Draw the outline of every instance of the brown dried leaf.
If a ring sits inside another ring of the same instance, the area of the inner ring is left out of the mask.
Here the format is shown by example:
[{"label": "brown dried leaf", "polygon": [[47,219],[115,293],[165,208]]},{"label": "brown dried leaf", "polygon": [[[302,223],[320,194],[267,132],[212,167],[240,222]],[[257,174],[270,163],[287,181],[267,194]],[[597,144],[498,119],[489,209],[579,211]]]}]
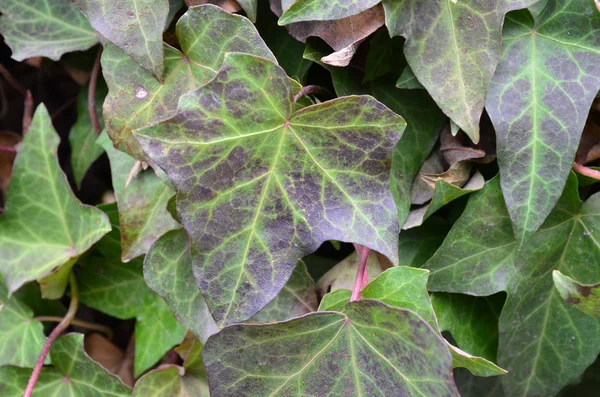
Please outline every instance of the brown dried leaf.
[{"label": "brown dried leaf", "polygon": [[580,164],[586,164],[600,158],[600,128],[590,117],[585,125],[576,156],[576,162]]},{"label": "brown dried leaf", "polygon": [[451,129],[451,125],[446,125],[442,130],[440,137],[440,150],[446,162],[451,166],[461,161],[486,157],[486,152],[480,149],[471,147],[467,144],[471,141],[468,138],[464,140],[465,135],[461,134],[453,135]]},{"label": "brown dried leaf", "polygon": [[433,189],[435,188],[435,185],[438,180],[442,180],[454,186],[461,187],[466,184],[470,177],[473,165],[470,161],[461,161],[454,164],[445,172],[436,174],[426,173],[419,173],[419,177]]},{"label": "brown dried leaf", "polygon": [[125,357],[125,353],[102,335],[97,333],[93,333],[86,336],[84,342],[84,349],[89,356],[103,367],[110,373],[117,376],[127,385],[132,387],[134,383],[132,368],[131,371],[123,370],[123,364]]}]

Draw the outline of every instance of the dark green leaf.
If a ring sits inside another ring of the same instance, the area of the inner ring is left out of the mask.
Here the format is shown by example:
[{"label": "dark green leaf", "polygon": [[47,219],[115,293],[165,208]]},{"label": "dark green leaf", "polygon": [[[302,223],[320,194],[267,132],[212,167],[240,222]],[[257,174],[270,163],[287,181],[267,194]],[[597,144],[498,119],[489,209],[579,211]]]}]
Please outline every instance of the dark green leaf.
[{"label": "dark green leaf", "polygon": [[446,221],[436,217],[431,217],[424,224],[417,228],[402,231],[399,240],[399,266],[422,267],[427,261],[435,252],[444,240],[450,228],[451,224]]},{"label": "dark green leaf", "polygon": [[[59,338],[52,345],[50,355],[54,367],[44,367],[34,390],[33,397],[59,396],[64,397],[104,397],[108,396],[121,397],[129,396],[131,392],[117,377],[111,375],[97,363],[91,360],[84,350],[83,334],[70,334]],[[0,367],[0,394],[4,397],[22,397],[31,374],[31,369],[7,366]]]},{"label": "dark green leaf", "polygon": [[600,15],[589,2],[582,1],[552,0],[535,21],[527,11],[510,14],[507,20],[504,31],[502,57],[490,86],[486,107],[496,130],[498,143],[498,161],[500,169],[502,190],[520,244],[540,227],[560,197],[568,177],[590,106],[600,87]]},{"label": "dark green leaf", "polygon": [[407,89],[425,89],[422,84],[418,81],[411,68],[407,65],[404,69],[397,82],[396,83],[396,88]]},{"label": "dark green leaf", "polygon": [[312,252],[325,241],[332,239],[366,245],[397,261],[397,214],[389,189],[390,156],[405,125],[403,119],[371,97],[359,96],[338,99],[293,112],[292,85],[282,69],[268,60],[244,54],[227,54],[221,71],[209,84],[180,98],[177,116],[135,134],[144,149],[178,186],[177,206],[180,217],[192,241],[191,251],[194,270],[207,303],[219,326],[248,319],[277,295],[302,257]]},{"label": "dark green leaf", "polygon": [[[52,126],[51,119],[44,105],[40,105],[36,111],[29,129],[15,160],[11,182],[8,188],[6,205],[4,214],[0,216],[0,256],[3,262],[0,270],[11,294],[26,282],[39,279],[57,271],[63,265],[67,263],[72,266],[74,260],[110,230],[108,219],[102,212],[92,207],[83,205],[74,196],[64,175],[59,166],[56,156],[59,139]],[[61,284],[63,291],[69,274],[66,274]]]},{"label": "dark green leaf", "polygon": [[237,0],[237,2],[242,8],[246,13],[247,17],[253,22],[256,22],[257,16],[257,1],[259,0]]},{"label": "dark green leaf", "polygon": [[98,43],[98,35],[85,18],[69,0],[3,0],[0,4],[0,12],[4,15],[0,16],[0,32],[11,49],[13,58],[19,61],[32,57],[43,56],[57,61],[64,53],[85,50]]},{"label": "dark green leaf", "polygon": [[328,20],[333,20],[345,18],[357,14],[370,8],[381,2],[381,0],[296,0],[284,13],[279,20],[279,25],[286,25],[291,23],[305,21]]},{"label": "dark green leaf", "polygon": [[93,27],[106,38],[128,54],[136,63],[140,65],[156,78],[162,81],[164,65],[164,59],[162,33],[166,29],[167,16],[169,12],[169,0],[72,0],[73,4],[85,15]]},{"label": "dark green leaf", "polygon": [[254,27],[246,18],[230,14],[218,7],[210,5],[189,8],[177,23],[176,30],[182,52],[164,43],[165,61],[164,83],[160,83],[138,65],[124,52],[114,45],[106,44],[102,59],[103,74],[109,87],[109,93],[104,106],[104,115],[107,132],[118,149],[124,151],[139,160],[144,160],[144,156],[139,145],[132,134],[133,130],[145,127],[175,114],[179,97],[185,93],[203,85],[214,77],[222,62],[226,52],[244,52],[276,60],[262,40]]},{"label": "dark green leaf", "polygon": [[425,86],[433,98],[444,112],[461,127],[474,142],[479,142],[479,122],[483,109],[489,82],[496,68],[501,51],[501,37],[504,15],[511,10],[525,7],[538,0],[485,0],[481,1],[469,0],[383,0],[386,17],[386,24],[392,36],[405,36],[404,52],[409,65],[421,84]]},{"label": "dark green leaf", "polygon": [[508,297],[499,320],[500,336],[498,358],[499,364],[510,372],[502,379],[507,396],[552,395],[574,379],[593,361],[600,350],[600,323],[595,319],[566,304],[553,286],[551,273],[554,268],[583,281],[600,279],[600,268],[586,265],[600,261],[600,247],[598,243],[600,196],[595,195],[582,205],[578,197],[576,177],[571,174],[564,194],[557,206],[540,230],[520,249],[513,233],[511,222],[503,200],[498,177],[487,183],[484,189],[473,194],[462,216],[456,223],[441,247],[425,266],[432,270],[429,285],[430,290],[464,293],[481,296],[490,295],[500,291],[507,291]]},{"label": "dark green leaf", "polygon": [[554,284],[562,298],[569,304],[575,307],[585,313],[596,317],[600,317],[600,284],[582,284],[563,274],[556,269],[553,273]]},{"label": "dark green leaf", "polygon": [[388,73],[398,70],[401,65],[406,63],[402,55],[403,40],[399,38],[390,38],[388,32],[384,29],[375,33],[369,42],[369,51],[367,57],[363,82],[371,81]]},{"label": "dark green leaf", "polygon": [[347,304],[345,314],[332,312],[315,313],[285,322],[266,325],[233,325],[211,337],[205,346],[204,359],[213,396],[235,396],[340,395],[391,396],[418,395],[432,397],[458,395],[451,375],[451,358],[443,341],[430,326],[410,311],[394,308],[373,300],[364,300]]},{"label": "dark green leaf", "polygon": [[127,154],[116,150],[107,135],[103,134],[97,141],[98,145],[104,148],[109,156],[111,167],[112,182],[118,206],[122,253],[121,259],[125,262],[146,253],[154,242],[165,233],[179,227],[178,223],[173,219],[167,210],[167,204],[169,200],[175,193],[159,179],[151,168],[140,172],[131,181],[129,185],[125,186],[130,172],[136,161]]}]

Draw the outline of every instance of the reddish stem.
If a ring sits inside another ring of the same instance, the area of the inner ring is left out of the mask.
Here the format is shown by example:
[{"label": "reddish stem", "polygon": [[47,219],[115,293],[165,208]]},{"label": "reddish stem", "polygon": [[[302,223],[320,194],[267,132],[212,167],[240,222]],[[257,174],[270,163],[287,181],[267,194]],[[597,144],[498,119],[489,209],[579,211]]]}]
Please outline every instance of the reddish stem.
[{"label": "reddish stem", "polygon": [[350,300],[350,302],[357,301],[360,295],[362,289],[368,282],[367,260],[369,255],[370,249],[367,247],[358,244],[354,244],[355,248],[358,254],[359,259],[354,286]]},{"label": "reddish stem", "polygon": [[15,153],[17,152],[16,148],[11,146],[0,146],[0,152]]},{"label": "reddish stem", "polygon": [[33,98],[31,92],[27,90],[25,95],[24,106],[24,110],[22,122],[22,135],[25,136],[28,130],[31,123],[33,117],[34,105]]},{"label": "reddish stem", "polygon": [[99,74],[100,66],[100,61],[103,47],[100,47],[95,60],[93,68],[91,73],[89,85],[88,90],[88,109],[92,125],[97,135],[100,135],[102,131],[96,111],[95,99],[97,80]]},{"label": "reddish stem", "polygon": [[27,95],[27,91],[24,86],[21,85],[4,66],[0,64],[0,74],[18,91],[25,97]]},{"label": "reddish stem", "polygon": [[59,324],[54,329],[48,337],[37,360],[31,376],[27,385],[24,395],[24,397],[31,397],[32,394],[41,372],[46,358],[54,341],[63,333],[70,324],[74,317],[77,311],[79,302],[79,294],[74,274],[71,272],[70,279],[70,283],[71,301],[67,312],[65,316]]},{"label": "reddish stem", "polygon": [[573,170],[581,174],[595,179],[600,180],[600,171],[595,170],[582,165],[575,162],[573,165]]}]

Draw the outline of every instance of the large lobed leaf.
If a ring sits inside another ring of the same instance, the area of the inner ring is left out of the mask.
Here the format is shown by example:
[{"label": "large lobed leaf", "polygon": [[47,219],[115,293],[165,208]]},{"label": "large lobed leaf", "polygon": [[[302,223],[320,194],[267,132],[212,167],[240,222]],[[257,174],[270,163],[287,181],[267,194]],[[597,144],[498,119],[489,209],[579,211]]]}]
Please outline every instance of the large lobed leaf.
[{"label": "large lobed leaf", "polygon": [[539,228],[560,197],[569,174],[592,101],[600,88],[600,13],[594,10],[593,4],[584,0],[552,0],[534,20],[528,11],[510,14],[505,25],[503,40],[503,54],[490,86],[486,106],[497,133],[499,163],[502,189],[518,240],[522,242]]},{"label": "large lobed leaf", "polygon": [[404,51],[409,65],[421,84],[425,86],[433,98],[444,112],[476,143],[479,139],[479,122],[483,109],[489,83],[500,57],[503,18],[505,14],[512,10],[528,6],[538,0],[383,0],[386,17],[386,24],[392,36],[404,36],[406,40]]},{"label": "large lobed leaf", "polygon": [[203,355],[212,395],[216,397],[227,396],[348,395],[383,396],[458,396],[452,377],[451,358],[443,341],[429,325],[411,311],[394,308],[374,300],[363,300],[346,304],[345,313],[327,312],[314,313],[285,322],[266,325],[234,325],[226,328],[207,342]]},{"label": "large lobed leaf", "polygon": [[[582,204],[578,197],[576,176],[571,174],[562,198],[543,226],[524,246],[520,247],[513,233],[511,222],[503,200],[498,178],[488,182],[483,190],[473,194],[462,216],[456,223],[441,247],[425,266],[431,270],[429,290],[464,293],[474,295],[487,295],[506,290],[508,297],[499,319],[499,338],[498,364],[510,372],[502,378],[505,393],[510,396],[553,395],[583,372],[600,351],[600,342],[597,336],[600,329],[598,320],[579,311],[563,301],[553,285],[552,270],[556,269],[579,280],[592,282],[600,279],[600,268],[588,265],[600,261],[600,220],[598,216],[600,205],[600,195],[595,195]],[[487,216],[480,216],[483,208]]]},{"label": "large lobed leaf", "polygon": [[222,69],[210,83],[180,98],[177,116],[135,134],[144,149],[178,187],[177,206],[180,218],[190,236],[193,266],[198,284],[218,325],[224,325],[248,319],[277,295],[290,276],[298,261],[328,239],[353,242],[371,247],[396,262],[398,225],[395,205],[388,188],[391,154],[405,125],[403,119],[369,96],[346,97],[305,108],[294,113],[292,86],[282,69],[268,60],[244,54],[227,54]]},{"label": "large lobed leaf", "polygon": [[103,112],[106,123],[106,129],[116,148],[129,154],[139,160],[146,159],[131,131],[150,125],[175,114],[178,100],[181,95],[201,86],[213,78],[220,67],[226,52],[244,52],[264,57],[277,62],[250,21],[243,17],[230,14],[218,7],[209,5],[190,7],[177,23],[176,28],[177,36],[181,45],[181,51],[164,43],[165,58],[163,83],[159,82],[116,46],[107,44],[102,57],[103,74],[109,87],[109,94],[104,105]]},{"label": "large lobed leaf", "polygon": [[0,16],[0,32],[11,49],[13,58],[19,61],[32,57],[43,56],[57,61],[64,53],[85,50],[98,43],[98,35],[85,18],[69,0],[30,0],[26,1],[14,0],[3,0],[0,4],[0,12],[4,15]]},{"label": "large lobed leaf", "polygon": [[[59,166],[56,156],[59,139],[52,125],[50,117],[44,105],[40,105],[34,115],[31,125],[15,160],[11,182],[8,188],[5,212],[0,218],[0,257],[3,261],[0,270],[11,294],[28,281],[36,280],[56,272],[64,264],[71,266],[76,258],[83,253],[110,230],[110,224],[105,214],[95,208],[84,205],[73,195],[66,178]],[[56,290],[64,289],[68,275],[61,272]],[[59,291],[58,296],[63,294]]]}]

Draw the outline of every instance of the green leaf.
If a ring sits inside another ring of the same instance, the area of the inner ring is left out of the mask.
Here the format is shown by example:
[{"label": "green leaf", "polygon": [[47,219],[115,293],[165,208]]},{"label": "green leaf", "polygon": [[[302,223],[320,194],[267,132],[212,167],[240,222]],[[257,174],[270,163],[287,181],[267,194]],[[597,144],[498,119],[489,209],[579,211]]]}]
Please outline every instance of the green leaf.
[{"label": "green leaf", "polygon": [[257,14],[257,0],[237,0],[236,2],[240,5],[245,12],[247,16],[252,22],[256,22]]},{"label": "green leaf", "polygon": [[387,30],[380,30],[373,35],[369,42],[369,51],[367,57],[363,82],[368,82],[394,71],[400,64],[405,63],[402,53],[403,41],[401,38],[390,38]]},{"label": "green leaf", "polygon": [[396,83],[396,88],[407,89],[425,89],[421,83],[419,82],[411,68],[407,65],[404,69],[397,82]]},{"label": "green leaf", "polygon": [[482,1],[468,0],[383,0],[386,17],[386,24],[392,36],[404,36],[406,40],[404,47],[404,52],[411,69],[443,111],[475,142],[479,142],[479,121],[482,113],[488,86],[497,64],[501,51],[502,24],[505,14],[512,10],[525,7],[538,0],[486,0]]},{"label": "green leaf", "polygon": [[214,77],[222,62],[226,52],[246,52],[276,61],[250,21],[243,17],[230,14],[218,7],[209,4],[197,7],[191,7],[178,21],[176,27],[177,36],[181,45],[181,51],[164,43],[165,67],[163,83],[157,81],[124,52],[114,45],[106,44],[102,59],[103,74],[109,87],[109,94],[104,105],[103,113],[107,123],[106,129],[116,148],[129,154],[139,160],[145,160],[145,156],[132,134],[133,130],[148,126],[175,114],[179,97],[185,93],[203,85]]},{"label": "green leaf", "polygon": [[[596,337],[600,331],[600,323],[595,319],[566,304],[560,297],[553,285],[551,273],[554,268],[579,280],[600,280],[600,268],[586,264],[599,262],[600,258],[598,209],[600,205],[600,196],[594,195],[583,206],[578,197],[576,177],[571,174],[562,198],[543,226],[524,246],[520,247],[513,233],[511,221],[504,203],[498,177],[487,183],[484,189],[472,194],[467,207],[448,235],[443,244],[425,266],[431,270],[429,290],[463,293],[480,296],[490,295],[500,291],[507,291],[508,297],[499,319],[499,341],[498,364],[510,371],[502,380],[507,396],[553,395],[574,379],[593,361],[600,350],[600,340]],[[560,353],[555,349],[560,345]]]},{"label": "green leaf", "polygon": [[82,260],[82,270],[76,275],[80,291],[80,301],[88,306],[117,318],[124,319],[136,318],[135,332],[134,377],[138,377],[146,370],[156,364],[165,353],[183,339],[186,329],[173,317],[164,301],[146,286],[143,275],[143,264],[141,259],[135,259],[127,263],[121,263],[119,257],[119,251],[107,257],[89,256]]},{"label": "green leaf", "polygon": [[19,61],[32,57],[43,56],[57,61],[65,53],[73,51],[80,51],[88,49],[98,42],[98,35],[85,18],[69,0],[31,0],[27,1],[13,0],[3,0],[0,5],[0,32],[12,51],[12,58]]},{"label": "green leaf", "polygon": [[[8,293],[8,289],[0,277],[0,334],[4,336],[0,341],[0,366],[7,365],[13,365],[21,367],[33,367],[41,351],[46,338],[44,334],[43,324],[33,319],[34,313],[29,307],[14,296],[9,298]],[[45,363],[49,364],[51,360],[47,359]]]},{"label": "green leaf", "polygon": [[133,397],[190,397],[188,396],[200,397],[209,396],[208,384],[201,356],[202,350],[202,345],[196,340],[185,358],[184,366],[171,365],[166,368],[157,369],[150,372],[139,379],[136,383],[133,392]]},{"label": "green leaf", "polygon": [[547,8],[534,20],[526,10],[508,16],[504,31],[502,57],[490,86],[486,106],[497,133],[498,153],[502,189],[518,240],[521,244],[540,227],[560,197],[568,177],[590,106],[600,87],[600,46],[596,38],[600,32],[600,14],[594,10],[593,4],[583,1],[559,0],[548,2]]},{"label": "green leaf", "polygon": [[352,295],[352,291],[345,289],[339,289],[326,294],[323,298],[320,303],[318,310],[319,312],[324,311],[335,311],[342,312],[345,310],[345,306],[349,301]]},{"label": "green leaf", "polygon": [[227,54],[221,71],[211,82],[199,89],[181,97],[177,116],[135,134],[148,155],[168,174],[178,188],[177,206],[180,217],[191,238],[193,267],[206,301],[219,326],[249,319],[278,294],[300,259],[328,240],[354,242],[371,247],[396,262],[398,228],[396,210],[389,189],[389,175],[391,154],[405,126],[404,120],[370,96],[355,96],[334,100],[293,112],[292,85],[282,69],[268,60],[244,54]]},{"label": "green leaf", "polygon": [[202,296],[192,272],[189,237],[183,229],[168,232],[153,244],[145,259],[143,271],[145,280],[149,288],[162,297],[171,311],[180,322],[187,327],[204,343],[209,336],[219,331]]},{"label": "green leaf", "polygon": [[314,313],[285,322],[266,325],[236,325],[228,327],[208,340],[203,356],[213,395],[279,396],[288,395],[392,395],[458,396],[451,374],[451,358],[442,340],[430,326],[410,311],[394,308],[373,300],[364,300],[347,304],[345,313],[327,312]]},{"label": "green leaf", "polygon": [[[70,334],[58,338],[52,346],[50,353],[53,366],[43,368],[33,393],[33,397],[57,396],[72,397],[103,397],[108,396],[125,397],[130,395],[130,390],[116,377],[109,374],[102,366],[90,359],[84,350],[83,334]],[[32,369],[8,366],[0,367],[0,394],[4,397],[21,397],[26,388]]]},{"label": "green leaf", "polygon": [[170,6],[168,0],[121,0],[117,1],[107,0],[72,0],[74,5],[84,14],[94,28],[106,38],[128,54],[136,63],[140,65],[157,79],[162,81],[163,76],[164,60],[162,33],[165,29]]},{"label": "green leaf", "polygon": [[381,2],[381,0],[296,0],[283,14],[278,21],[279,25],[286,25],[292,23],[304,21],[327,20],[335,20],[344,18],[355,15],[372,7]]},{"label": "green leaf", "polygon": [[431,217],[419,227],[402,231],[399,238],[399,266],[422,267],[427,261],[435,252],[444,240],[450,228],[451,224],[445,220],[435,217]]},{"label": "green leaf", "polygon": [[555,285],[564,301],[585,313],[596,317],[600,317],[600,284],[582,284],[563,274],[556,269],[553,273],[554,286]]},{"label": "green leaf", "polygon": [[118,205],[122,252],[121,260],[126,262],[147,252],[156,240],[165,233],[179,227],[178,223],[173,219],[167,210],[168,200],[176,193],[159,179],[151,168],[140,172],[131,181],[129,185],[125,186],[130,172],[136,161],[128,155],[115,149],[112,143],[106,134],[102,134],[97,140],[97,144],[104,148],[109,156],[113,186]]},{"label": "green leaf", "polygon": [[111,229],[108,219],[100,210],[82,204],[73,195],[66,178],[59,166],[56,156],[59,139],[52,126],[51,119],[44,105],[40,105],[35,113],[29,130],[18,153],[13,167],[12,178],[8,188],[6,205],[4,214],[0,216],[0,257],[3,261],[0,271],[8,287],[9,293],[13,293],[26,282],[39,279],[56,271],[61,266],[79,256]]},{"label": "green leaf", "polygon": [[[95,142],[98,136],[91,123],[88,107],[88,84],[80,90],[77,100],[77,119],[69,134],[69,141],[71,148],[71,162],[75,183],[81,189],[81,183],[85,175],[89,168],[98,158],[104,151],[101,147],[97,146]],[[108,91],[106,86],[103,82],[99,81],[96,88],[95,101],[97,115],[101,127],[104,128],[104,121],[101,115],[103,103]]]}]

